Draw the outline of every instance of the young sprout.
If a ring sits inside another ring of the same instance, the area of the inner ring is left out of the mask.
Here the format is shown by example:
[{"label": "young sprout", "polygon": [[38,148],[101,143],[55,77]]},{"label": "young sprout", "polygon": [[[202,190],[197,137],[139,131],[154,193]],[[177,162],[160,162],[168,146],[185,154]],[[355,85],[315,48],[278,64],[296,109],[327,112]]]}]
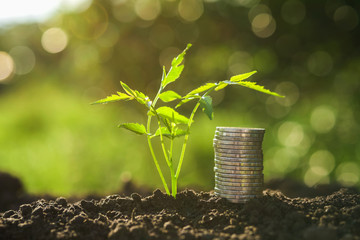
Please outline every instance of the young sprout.
[{"label": "young sprout", "polygon": [[[176,198],[177,190],[177,184],[184,158],[191,127],[194,121],[194,116],[198,109],[200,107],[205,114],[211,119],[213,119],[213,114],[212,99],[209,94],[214,91],[218,91],[230,85],[238,85],[279,97],[284,97],[276,93],[266,89],[262,86],[256,84],[256,82],[244,81],[257,72],[255,71],[234,76],[228,80],[220,81],[216,83],[207,83],[187,93],[184,97],[172,90],[163,91],[169,84],[176,81],[180,76],[184,68],[183,61],[185,54],[192,44],[188,44],[186,48],[176,57],[172,60],[171,67],[167,73],[164,66],[159,89],[153,100],[140,91],[134,90],[124,83],[120,82],[124,92],[117,92],[117,93],[95,102],[92,104],[103,104],[123,100],[135,100],[144,106],[147,111],[147,121],[146,125],[139,123],[122,123],[117,127],[129,130],[137,134],[146,136],[151,155],[166,192]],[[152,140],[155,137],[159,137],[163,155],[170,172],[171,180],[171,193],[159,164],[157,156],[154,151]],[[174,143],[174,138],[183,137],[183,141],[178,163],[176,167],[174,165],[173,147]],[[192,100],[197,101],[189,117],[184,116],[175,110],[184,104]],[[179,101],[175,109],[168,106],[157,107],[157,103],[159,99],[165,103],[175,101]],[[157,123],[157,128],[154,132],[150,127],[153,120]],[[169,138],[169,143],[165,144],[165,138]]]}]

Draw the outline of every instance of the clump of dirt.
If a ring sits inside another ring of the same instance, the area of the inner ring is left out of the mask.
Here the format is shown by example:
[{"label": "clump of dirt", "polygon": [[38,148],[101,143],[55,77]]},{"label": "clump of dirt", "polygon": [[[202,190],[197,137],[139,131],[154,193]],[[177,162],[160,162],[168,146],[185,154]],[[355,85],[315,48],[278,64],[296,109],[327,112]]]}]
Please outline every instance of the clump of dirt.
[{"label": "clump of dirt", "polygon": [[38,200],[30,204],[23,204],[16,210],[9,210],[0,214],[0,239],[8,240],[15,239],[119,239],[123,240],[150,239],[181,239],[185,240],[194,239],[294,239],[324,239],[328,240],[337,239],[360,239],[360,194],[348,189],[342,189],[330,195],[313,198],[291,198],[284,196],[281,192],[272,190],[265,190],[261,198],[252,200],[244,204],[233,204],[208,192],[195,192],[191,190],[186,190],[179,193],[175,199],[157,190],[151,195],[143,198],[135,192],[129,197],[117,195],[111,195],[99,200],[83,200],[72,203],[61,197],[54,200]]}]

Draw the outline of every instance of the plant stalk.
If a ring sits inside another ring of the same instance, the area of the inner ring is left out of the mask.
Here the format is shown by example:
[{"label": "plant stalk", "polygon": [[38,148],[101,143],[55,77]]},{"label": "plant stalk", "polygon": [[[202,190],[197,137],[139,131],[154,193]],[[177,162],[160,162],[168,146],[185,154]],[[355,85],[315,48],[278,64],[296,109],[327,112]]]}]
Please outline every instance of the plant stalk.
[{"label": "plant stalk", "polygon": [[[177,170],[175,176],[176,182],[178,178],[180,173],[181,167],[183,162],[186,149],[189,136],[189,131],[195,114],[197,110],[200,105],[200,101],[198,101],[193,110],[190,116],[187,128],[187,132],[185,136],[184,135],[184,140],[183,144],[179,161],[177,168]],[[176,184],[177,186],[177,183]]]},{"label": "plant stalk", "polygon": [[[151,140],[151,136],[147,136],[148,144],[153,160],[157,169],[158,173],[160,177],[164,187],[167,194],[170,195],[170,192],[164,177],[162,171],[158,162],[152,146]],[[148,115],[147,126],[147,132],[150,133],[151,121],[152,116],[150,115]],[[162,89],[161,86],[153,102],[151,107],[155,106],[156,103],[159,97],[160,92],[161,92]],[[162,138],[162,136],[161,131],[160,129],[160,134]]]}]

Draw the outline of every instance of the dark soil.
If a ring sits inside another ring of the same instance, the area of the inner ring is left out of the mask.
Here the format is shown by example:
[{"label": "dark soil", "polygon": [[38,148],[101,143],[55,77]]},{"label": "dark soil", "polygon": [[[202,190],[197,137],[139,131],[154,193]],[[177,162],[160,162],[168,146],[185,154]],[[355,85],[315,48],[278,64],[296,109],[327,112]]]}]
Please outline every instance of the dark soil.
[{"label": "dark soil", "polygon": [[252,200],[245,204],[233,204],[208,192],[195,192],[191,190],[185,190],[178,194],[177,200],[157,190],[151,195],[143,198],[138,194],[134,193],[129,197],[118,195],[112,195],[96,200],[82,200],[72,203],[67,199],[60,197],[53,200],[38,200],[28,204],[24,204],[14,210],[10,210],[0,213],[0,238],[5,240],[18,239],[123,239],[219,239],[317,239],[321,240],[344,239],[342,240],[360,239],[360,194],[354,190],[343,188],[329,195],[312,198],[290,198],[275,190],[265,190],[261,198]]}]

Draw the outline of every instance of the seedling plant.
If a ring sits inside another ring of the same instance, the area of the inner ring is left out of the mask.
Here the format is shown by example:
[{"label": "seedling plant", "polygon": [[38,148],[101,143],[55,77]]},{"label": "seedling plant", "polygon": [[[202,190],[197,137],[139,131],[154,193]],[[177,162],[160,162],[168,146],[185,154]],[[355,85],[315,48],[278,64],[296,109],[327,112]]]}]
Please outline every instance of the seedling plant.
[{"label": "seedling plant", "polygon": [[[126,129],[138,134],[146,136],[151,155],[165,190],[167,194],[176,198],[178,180],[183,162],[188,141],[191,127],[194,121],[194,117],[199,107],[211,119],[213,119],[213,115],[212,99],[209,94],[214,91],[218,91],[230,85],[237,85],[245,87],[267,94],[282,97],[282,96],[263,87],[254,82],[244,81],[257,72],[255,71],[249,72],[231,77],[230,80],[225,80],[214,83],[207,83],[191,91],[183,97],[175,91],[169,90],[165,91],[165,88],[171,83],[175,82],[180,76],[184,67],[183,61],[185,54],[192,44],[188,44],[186,48],[176,57],[172,61],[170,69],[167,73],[164,65],[163,72],[159,89],[153,100],[140,91],[131,89],[128,85],[120,81],[122,87],[125,92],[117,92],[117,93],[95,102],[92,104],[103,104],[111,102],[135,100],[144,106],[147,111],[147,120],[146,125],[139,123],[122,123],[117,127]],[[171,193],[165,179],[153,147],[152,142],[154,137],[159,137],[164,158],[169,169],[171,178]],[[173,159],[174,139],[179,137],[183,137],[181,151],[177,165],[175,168]],[[195,105],[189,117],[185,116],[174,110],[191,101],[196,101]],[[179,101],[175,108],[168,106],[164,106],[156,107],[159,100],[165,103]],[[154,119],[158,128],[154,132],[151,128],[151,124]],[[169,138],[169,142],[165,142],[165,138]]]}]

